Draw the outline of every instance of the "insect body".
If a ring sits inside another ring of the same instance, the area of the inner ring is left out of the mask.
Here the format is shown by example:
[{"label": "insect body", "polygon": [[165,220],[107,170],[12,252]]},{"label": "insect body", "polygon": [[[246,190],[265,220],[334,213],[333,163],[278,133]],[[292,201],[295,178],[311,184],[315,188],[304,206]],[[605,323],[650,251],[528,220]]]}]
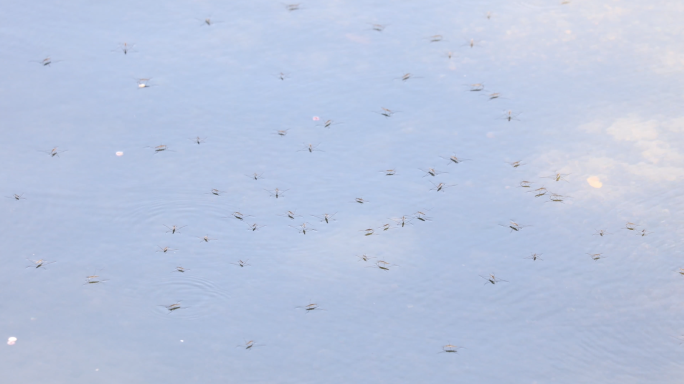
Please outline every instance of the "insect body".
[{"label": "insect body", "polygon": [[368,256],[364,254],[360,256],[356,256],[359,258],[359,261],[363,261],[366,262],[374,258],[369,256]]},{"label": "insect body", "polygon": [[165,227],[169,229],[166,233],[172,232],[170,233],[175,234],[176,232],[180,233],[179,230],[187,226],[183,226],[179,227],[175,225],[171,226],[171,227],[164,225]]},{"label": "insect body", "polygon": [[36,260],[26,259],[26,260],[30,261],[33,265],[28,266],[25,268],[31,268],[36,269],[40,268],[47,269],[45,266],[49,264],[55,263],[55,261],[47,261],[43,259]]},{"label": "insect body", "polygon": [[608,233],[608,232],[602,229],[601,230],[597,230],[595,234],[596,235],[598,235],[602,237],[610,233]]},{"label": "insect body", "polygon": [[318,218],[322,221],[321,222],[325,221],[327,225],[331,221],[335,221],[335,219],[333,219],[333,216],[337,213],[330,214],[324,213],[323,215],[319,216],[311,215]]},{"label": "insect body", "polygon": [[469,84],[467,85],[470,89],[471,92],[479,92],[484,90],[485,88],[483,83],[475,83],[473,84]]},{"label": "insect body", "polygon": [[370,228],[362,230],[359,231],[364,232],[364,236],[367,236],[374,235],[374,229]]},{"label": "insect body", "polygon": [[289,190],[280,190],[277,188],[276,187],[273,191],[267,190],[265,191],[268,191],[270,195],[276,197],[274,198],[278,198],[285,192]]},{"label": "insect body", "polygon": [[415,214],[415,218],[418,220],[425,222],[430,220],[430,218],[428,218],[424,212],[418,211]]},{"label": "insect body", "polygon": [[198,144],[198,145],[204,142],[205,142],[206,138],[201,138],[198,136],[196,137],[192,139],[190,139]]},{"label": "insect body", "polygon": [[151,78],[138,78],[137,81],[138,87],[139,89],[151,87],[152,85],[150,82]]},{"label": "insect body", "polygon": [[157,252],[167,253],[167,252],[171,251],[175,251],[178,249],[171,249],[171,248],[167,246],[165,247],[158,246],[159,250]]},{"label": "insect body", "polygon": [[176,271],[179,272],[184,273],[190,269],[183,268],[185,267],[178,266],[174,271],[175,273]]},{"label": "insect body", "polygon": [[410,219],[405,216],[401,216],[403,217],[392,219],[392,220],[396,222],[399,226],[403,227],[407,224],[410,224]]},{"label": "insect body", "polygon": [[486,280],[488,281],[486,282],[493,284],[493,285],[499,282],[506,282],[508,281],[504,280],[498,278],[492,273],[493,274],[490,274],[486,277],[481,275],[479,276]]},{"label": "insect body", "polygon": [[443,37],[442,35],[434,35],[429,37],[431,43],[432,42],[437,42],[442,41]]},{"label": "insect body", "polygon": [[448,344],[442,347],[442,352],[449,353],[457,353],[459,348],[460,349],[464,347],[459,347],[454,345]]},{"label": "insect body", "polygon": [[560,181],[567,181],[564,177],[569,175],[571,174],[566,174],[556,173],[556,174],[552,176],[542,177],[544,178],[548,178],[552,179],[557,182]]},{"label": "insect body", "polygon": [[506,226],[511,229],[511,232],[514,231],[518,232],[519,231],[523,228],[528,226],[524,226],[512,221],[510,221],[510,223]]},{"label": "insect body", "polygon": [[379,171],[380,172],[385,173],[385,176],[392,176],[396,175],[396,170],[394,169],[387,169],[389,170]]},{"label": "insect body", "polygon": [[602,253],[591,254],[587,253],[594,261],[600,260],[602,257]]},{"label": "insect body", "polygon": [[322,150],[318,149],[318,146],[321,144],[312,145],[314,144],[308,144],[302,149],[298,150],[298,152],[305,151],[307,151],[311,153],[315,151],[325,152]]},{"label": "insect body", "polygon": [[311,303],[307,305],[302,307],[298,307],[296,308],[301,308],[305,310],[307,312],[309,312],[317,310],[325,310],[321,308],[320,307],[318,304],[314,303]]},{"label": "insect body", "polygon": [[290,129],[285,129],[287,130],[276,130],[278,131],[274,132],[280,136],[284,136],[282,137],[286,136],[289,130]]},{"label": "insect body", "polygon": [[355,202],[361,204],[367,203],[369,201],[362,199],[364,198],[355,198]]},{"label": "insect body", "polygon": [[464,161],[467,161],[471,159],[467,159],[459,158],[458,157],[454,155],[452,156],[447,157],[445,156],[440,156],[443,158],[449,161],[448,165],[449,164],[454,163],[454,164],[458,164]]},{"label": "insect body", "polygon": [[372,24],[372,29],[376,31],[381,32],[385,29],[387,25],[376,24]]},{"label": "insect body", "polygon": [[96,284],[105,282],[108,280],[101,279],[100,276],[96,275],[92,275],[90,276],[86,276],[86,282],[82,285],[92,284]]},{"label": "insect body", "polygon": [[425,170],[420,169],[427,174],[422,177],[424,177],[428,175],[433,176],[433,177],[440,174],[446,173],[448,172],[440,172],[436,170],[433,168],[429,168],[426,170]]},{"label": "insect body", "polygon": [[250,266],[251,265],[247,263],[248,260],[243,261],[241,260],[237,260],[239,261],[235,263],[231,263],[231,264],[236,265],[240,267]]},{"label": "insect body", "polygon": [[634,231],[638,225],[635,224],[630,222],[627,222],[625,228],[625,229],[629,230]]},{"label": "insect body", "polygon": [[266,225],[258,225],[257,223],[253,223],[253,224],[248,225],[248,229],[252,231],[256,231],[264,227]]},{"label": "insect body", "polygon": [[516,120],[520,121],[519,120],[517,117],[519,114],[514,113],[512,110],[509,110],[505,112],[503,118],[508,121]]},{"label": "insect body", "polygon": [[526,258],[526,259],[530,259],[534,261],[539,260],[543,260],[540,256],[543,254],[537,254],[535,253],[527,257]]},{"label": "insect body", "polygon": [[529,192],[533,192],[535,193],[535,197],[540,197],[545,195],[549,192],[548,191],[545,187],[541,187],[532,191],[527,191]]},{"label": "insect body", "polygon": [[170,313],[176,310],[181,309],[181,306],[180,301],[179,303],[175,303],[168,305],[160,305],[168,310],[168,313]]},{"label": "insect body", "polygon": [[296,229],[299,232],[305,235],[306,235],[307,231],[316,231],[316,229],[310,228],[307,227],[306,223],[302,223],[301,225],[294,227],[296,226],[291,226],[291,227]]},{"label": "insect body", "polygon": [[132,51],[133,47],[136,44],[129,44],[125,42],[119,45],[119,48],[126,56],[129,51]]},{"label": "insect body", "polygon": [[55,156],[59,157],[59,154],[68,151],[66,150],[59,151],[58,148],[59,147],[55,147],[48,151],[44,151],[52,157],[56,157]]},{"label": "insect body", "polygon": [[294,4],[285,4],[286,10],[291,12],[299,9],[301,3],[298,3]]},{"label": "insect body", "polygon": [[447,188],[452,187],[457,185],[447,185],[443,183],[439,183],[439,184],[432,183],[434,187],[430,189],[439,192],[439,191],[443,191]]},{"label": "insect body", "polygon": [[14,199],[17,200],[27,199],[23,197],[23,194],[14,194],[11,196],[5,196],[8,198]]},{"label": "insect body", "polygon": [[520,161],[516,161],[514,162],[510,162],[509,164],[514,168],[516,168],[520,166],[525,165],[525,164]]},{"label": "insect body", "polygon": [[198,237],[201,241],[209,243],[208,242],[211,240],[217,240],[213,238],[209,238],[209,236],[207,235],[205,236],[200,236]]},{"label": "insect body", "polygon": [[521,181],[519,184],[520,187],[526,188],[530,188],[533,182],[527,181]]}]

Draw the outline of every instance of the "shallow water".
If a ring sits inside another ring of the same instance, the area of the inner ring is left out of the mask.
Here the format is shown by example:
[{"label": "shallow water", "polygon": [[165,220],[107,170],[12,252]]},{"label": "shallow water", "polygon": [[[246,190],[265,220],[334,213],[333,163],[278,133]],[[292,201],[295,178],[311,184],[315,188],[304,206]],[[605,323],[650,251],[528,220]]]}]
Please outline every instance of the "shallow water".
[{"label": "shallow water", "polygon": [[[379,383],[446,381],[540,383],[675,383],[684,370],[681,257],[684,118],[680,110],[684,55],[680,41],[683,6],[669,2],[603,1],[427,2],[312,1],[291,12],[280,2],[156,2],[8,4],[0,19],[4,47],[0,60],[5,75],[0,84],[3,125],[0,151],[3,216],[0,322],[4,337],[17,337],[16,344],[0,347],[0,369],[10,383],[286,382]],[[456,354],[443,352],[448,343],[461,347]],[[138,78],[151,78],[148,88],[138,88]],[[484,91],[470,91],[473,83],[484,83]],[[327,224],[318,217],[327,213],[335,216]],[[30,260],[54,262],[37,268]],[[135,44],[124,55],[120,43]],[[382,107],[397,112],[385,118]],[[490,273],[502,281],[487,283]],[[450,155],[467,161],[450,163]]]}]

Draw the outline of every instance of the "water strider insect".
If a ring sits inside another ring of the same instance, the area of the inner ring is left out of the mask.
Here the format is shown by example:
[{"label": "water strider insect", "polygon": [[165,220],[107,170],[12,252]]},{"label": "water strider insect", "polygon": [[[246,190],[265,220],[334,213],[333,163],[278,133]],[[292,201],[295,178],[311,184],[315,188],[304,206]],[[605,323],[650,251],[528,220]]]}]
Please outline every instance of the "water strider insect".
[{"label": "water strider insect", "polygon": [[605,230],[601,229],[599,231],[598,229],[594,235],[598,235],[602,237],[608,234],[611,234]]},{"label": "water strider insect", "polygon": [[375,113],[379,114],[388,118],[394,116],[392,115],[396,113],[401,111],[395,111],[382,107],[381,108],[381,112],[374,111],[374,113]]},{"label": "water strider insect", "polygon": [[480,277],[481,277],[487,281],[489,283],[493,284],[493,285],[500,282],[509,282],[506,280],[500,279],[496,277],[494,273],[491,274],[490,273],[487,277],[480,275]]},{"label": "water strider insect", "polygon": [[150,82],[151,78],[139,78],[135,81],[137,81],[138,87],[139,89],[146,88],[153,86],[153,84],[150,84]]},{"label": "water strider insect", "polygon": [[91,276],[86,276],[86,282],[82,285],[94,284],[103,283],[109,280],[104,279],[101,279],[100,276],[96,275],[89,275]]},{"label": "water strider insect", "polygon": [[219,196],[226,192],[221,190],[215,189],[211,189],[211,191],[209,193],[213,195],[218,196]]},{"label": "water strider insect", "polygon": [[571,174],[566,174],[556,173],[555,175],[543,177],[541,178],[547,178],[552,179],[557,182],[560,181],[567,181],[564,177],[569,175]]},{"label": "water strider insect", "polygon": [[391,225],[389,224],[385,224],[380,227],[380,229],[384,230],[382,231],[386,231],[390,229],[391,229]]},{"label": "water strider insect", "polygon": [[283,214],[279,214],[279,216],[284,216],[290,219],[295,219],[295,217],[301,217],[301,215],[296,215],[296,210],[294,211],[287,211],[287,212]]},{"label": "water strider insect", "polygon": [[517,117],[521,113],[515,113],[511,110],[507,110],[502,117],[504,119],[510,122],[511,121],[513,120],[520,121]]},{"label": "water strider insect", "polygon": [[543,262],[543,260],[540,256],[543,254],[537,254],[535,253],[527,257],[524,258],[526,259],[530,259],[534,261],[538,260],[542,260]]},{"label": "water strider insect", "polygon": [[307,151],[311,153],[315,151],[326,152],[317,148],[320,144],[321,143],[315,145],[311,144],[306,145],[305,148],[298,150],[298,152],[305,151]]},{"label": "water strider insect", "polygon": [[465,45],[470,47],[471,48],[472,48],[477,44],[475,43],[479,44],[479,41],[472,39],[470,39]]},{"label": "water strider insect", "polygon": [[250,350],[254,347],[257,347],[261,345],[257,345],[254,340],[248,340],[250,341],[245,341],[245,343],[240,345],[238,345],[235,347],[243,348],[246,350]]},{"label": "water strider insect", "polygon": [[251,231],[256,231],[262,228],[267,225],[260,225],[256,223],[253,223],[248,225],[248,229]]},{"label": "water strider insect", "polygon": [[545,187],[541,187],[534,190],[530,191],[527,192],[533,192],[535,193],[535,197],[540,197],[545,195],[549,192],[548,191]]},{"label": "water strider insect", "polygon": [[595,261],[596,261],[602,258],[602,253],[598,253],[594,254],[586,253]]},{"label": "water strider insect", "polygon": [[206,138],[202,138],[198,136],[194,138],[189,139],[192,140],[194,143],[195,141],[198,145],[205,142],[206,140]]},{"label": "water strider insect", "polygon": [[165,227],[169,229],[166,233],[172,232],[170,233],[175,234],[176,232],[180,233],[179,230],[187,226],[183,226],[177,227],[179,226],[174,225],[170,227],[166,225],[164,225]]},{"label": "water strider insect", "polygon": [[186,268],[185,268],[181,266],[177,266],[173,272],[177,272],[184,273],[189,270],[191,270]]},{"label": "water strider insect", "polygon": [[59,154],[65,152],[69,150],[64,150],[58,151],[58,147],[55,147],[50,150],[46,151],[43,151],[48,154],[52,157],[56,157],[54,156],[60,157]]},{"label": "water strider insect", "polygon": [[246,175],[246,176],[251,178],[255,180],[258,180],[262,178],[263,173],[257,174],[256,172],[250,175]]},{"label": "water strider insect", "polygon": [[423,177],[427,176],[428,175],[433,176],[433,177],[440,174],[449,173],[447,172],[442,172],[438,171],[433,168],[428,168],[427,170],[419,169],[422,171],[426,173]]},{"label": "water strider insect", "polygon": [[360,259],[357,261],[362,261],[367,262],[371,259],[375,258],[373,257],[368,256],[364,254],[360,256],[358,256],[356,257]]},{"label": "water strider insect", "polygon": [[546,202],[558,202],[562,203],[564,202],[564,198],[567,198],[567,196],[559,195],[561,194],[551,193],[551,196],[549,197],[549,201]]},{"label": "water strider insect", "polygon": [[395,221],[399,226],[403,227],[407,224],[410,224],[410,218],[406,217],[407,216],[403,216],[399,218],[392,218],[391,220]]},{"label": "water strider insect", "polygon": [[30,263],[34,264],[26,267],[27,268],[39,269],[37,268],[47,269],[46,266],[47,265],[57,262],[55,261],[49,261],[42,259],[36,260],[32,260],[27,258],[26,260],[32,262]]},{"label": "water strider insect", "polygon": [[497,92],[496,93],[492,93],[488,95],[487,96],[489,100],[493,100],[501,98],[503,98],[501,94],[502,93]]},{"label": "water strider insect", "polygon": [[528,227],[527,225],[521,225],[513,221],[510,221],[508,225],[503,225],[501,226],[505,226],[511,229],[511,232],[514,231],[518,232],[519,231],[523,228]]},{"label": "water strider insect", "polygon": [[383,24],[371,24],[371,28],[376,31],[380,32],[384,31],[384,29],[390,24],[381,25]]},{"label": "water strider insect", "polygon": [[243,213],[236,211],[231,214],[233,217],[239,220],[243,221],[245,217],[251,217],[251,215],[244,215]]},{"label": "water strider insect", "polygon": [[370,228],[362,230],[359,231],[364,232],[364,236],[367,236],[374,235],[374,229]]},{"label": "water strider insect", "polygon": [[288,78],[289,78],[289,75],[282,72],[281,72],[276,76],[282,81],[283,81]]},{"label": "water strider insect", "polygon": [[643,237],[651,233],[652,232],[649,232],[645,229],[643,229],[643,230],[639,232],[639,235]]},{"label": "water strider insect", "polygon": [[295,4],[284,4],[286,9],[286,10],[291,12],[300,9],[299,6],[300,8],[301,3],[297,3]]},{"label": "water strider insect", "polygon": [[8,198],[18,200],[27,199],[23,197],[23,193],[21,194],[14,194],[11,196],[5,196]]},{"label": "water strider insect", "polygon": [[425,213],[420,211],[418,211],[414,214],[416,219],[425,222],[425,221],[429,221],[432,220],[428,217],[427,217]]},{"label": "water strider insect", "polygon": [[386,271],[389,271],[391,267],[398,266],[382,260],[380,260],[376,262],[374,266],[371,266],[369,267],[376,268]]},{"label": "water strider insect", "polygon": [[283,196],[283,192],[285,192],[289,190],[280,190],[277,188],[276,187],[273,191],[269,190],[266,190],[270,195],[275,197],[276,198],[280,198],[278,197]]},{"label": "water strider insect", "polygon": [[166,253],[170,251],[172,252],[178,250],[176,249],[172,249],[168,246],[164,247],[158,246],[159,250],[156,252],[159,252]]},{"label": "water strider insect", "polygon": [[419,78],[410,73],[407,73],[402,76],[403,77],[398,78],[405,82],[406,81],[412,78]]},{"label": "water strider insect", "polygon": [[684,275],[684,268],[680,268],[678,271],[678,272],[680,275]]},{"label": "water strider insect", "polygon": [[207,235],[203,236],[197,236],[200,240],[207,243],[212,240],[217,240],[213,238],[211,238]]},{"label": "water strider insect", "polygon": [[469,91],[474,92],[484,91],[485,87],[483,83],[475,83],[473,84],[465,84],[470,88]]},{"label": "water strider insect", "polygon": [[447,188],[449,188],[457,185],[453,184],[454,185],[449,185],[439,182],[441,183],[436,184],[432,182],[430,183],[432,183],[434,187],[429,190],[434,190],[438,192],[440,191],[444,191]]},{"label": "water strider insect", "polygon": [[311,215],[321,220],[321,222],[325,221],[327,225],[328,224],[330,223],[330,221],[334,221],[336,220],[332,217],[337,213],[330,214],[324,213],[324,214],[320,216],[315,215]]},{"label": "water strider insect", "polygon": [[451,51],[447,51],[444,55],[449,59],[451,60],[455,55],[455,53]]},{"label": "water strider insect", "polygon": [[341,122],[337,122],[329,119],[322,123],[323,127],[328,128],[329,128],[333,125],[342,124]]},{"label": "water strider insect", "polygon": [[158,153],[169,150],[167,145],[162,144],[154,147],[147,147],[149,148],[153,148],[156,155],[157,152]]},{"label": "water strider insect", "polygon": [[449,161],[447,164],[452,164],[450,163],[458,164],[465,161],[469,161],[471,159],[458,158],[457,156],[453,155],[451,156],[439,156],[442,158]]},{"label": "water strider insect", "polygon": [[459,347],[451,344],[447,344],[442,347],[442,351],[439,353],[457,353],[459,348],[460,349],[465,348],[463,347]]},{"label": "water strider insect", "polygon": [[441,35],[434,35],[427,38],[428,40],[429,38],[430,42],[439,42],[443,40],[443,36]]},{"label": "water strider insect", "polygon": [[276,134],[282,137],[286,136],[289,130],[290,129],[287,129],[283,130],[275,130],[277,131],[273,133]]},{"label": "water strider insect", "polygon": [[355,198],[355,202],[361,204],[363,204],[368,202],[370,201],[365,200],[362,198]]},{"label": "water strider insect", "polygon": [[165,308],[166,310],[167,308],[168,313],[170,313],[176,310],[181,309],[181,306],[180,301],[177,303],[175,303],[167,305],[158,305]]},{"label": "water strider insect", "polygon": [[389,170],[378,171],[386,174],[384,175],[386,176],[392,176],[396,175],[396,170],[394,169],[387,169]]},{"label": "water strider insect", "polygon": [[248,260],[242,261],[244,260],[239,260],[235,263],[229,263],[235,265],[236,265],[242,268],[243,267],[248,266],[252,266],[246,262],[248,262]]},{"label": "water strider insect", "polygon": [[316,229],[307,227],[307,223],[302,223],[301,225],[297,226],[289,226],[297,230],[298,232],[304,234],[302,235],[306,235],[307,231],[316,231]]},{"label": "water strider insect", "polygon": [[304,306],[300,306],[296,308],[301,308],[305,310],[307,312],[318,310],[324,310],[323,308],[319,308],[321,307],[317,304],[315,303],[311,303],[309,304]]},{"label": "water strider insect", "polygon": [[51,60],[53,59],[49,56],[41,60],[37,61],[32,61],[38,63],[45,67],[47,66],[51,66],[51,64],[56,63],[62,61],[60,60]]},{"label": "water strider insect", "polygon": [[129,44],[125,42],[121,43],[120,43],[117,50],[118,50],[122,51],[126,56],[128,52],[133,52],[133,48],[135,44]]},{"label": "water strider insect", "polygon": [[516,161],[514,162],[508,162],[508,164],[512,166],[514,168],[521,166],[526,164],[521,162],[523,161]]},{"label": "water strider insect", "polygon": [[635,224],[630,222],[627,222],[625,226],[625,229],[634,231],[638,225]]},{"label": "water strider insect", "polygon": [[533,183],[533,182],[522,180],[519,184],[520,187],[526,188],[530,188]]},{"label": "water strider insect", "polygon": [[491,19],[492,15],[492,14],[493,13],[488,11],[485,15],[487,19]]}]

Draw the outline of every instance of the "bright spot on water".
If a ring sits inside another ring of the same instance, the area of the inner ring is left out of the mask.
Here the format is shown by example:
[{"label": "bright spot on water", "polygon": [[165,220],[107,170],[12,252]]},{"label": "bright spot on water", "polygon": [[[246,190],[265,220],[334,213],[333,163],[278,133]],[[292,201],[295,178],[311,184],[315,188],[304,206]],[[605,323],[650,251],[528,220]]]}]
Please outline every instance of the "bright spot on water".
[{"label": "bright spot on water", "polygon": [[121,151],[117,151],[116,154],[118,156],[123,156],[123,152]]},{"label": "bright spot on water", "polygon": [[595,188],[600,188],[602,187],[602,183],[599,178],[595,176],[592,176],[588,178],[587,181],[589,184],[590,185]]},{"label": "bright spot on water", "polygon": [[16,337],[9,337],[8,340],[7,344],[10,345],[14,345],[16,343],[17,339]]},{"label": "bright spot on water", "polygon": [[318,121],[321,119],[317,116],[314,116],[313,119],[313,121]]}]

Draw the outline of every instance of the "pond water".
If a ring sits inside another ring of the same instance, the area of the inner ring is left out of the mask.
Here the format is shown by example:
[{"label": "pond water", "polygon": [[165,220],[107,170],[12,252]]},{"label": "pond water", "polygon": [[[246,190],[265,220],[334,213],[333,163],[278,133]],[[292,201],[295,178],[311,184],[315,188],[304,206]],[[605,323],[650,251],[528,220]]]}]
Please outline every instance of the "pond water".
[{"label": "pond water", "polygon": [[277,1],[171,1],[96,3],[83,1],[6,4],[1,19],[3,79],[0,83],[3,123],[0,158],[2,248],[0,329],[9,344],[0,348],[0,368],[7,383],[214,383],[404,383],[453,381],[484,383],[677,383],[684,372],[684,304],[684,261],[681,257],[684,167],[682,95],[684,3],[668,2],[553,0],[501,1],[309,1],[290,8]]}]

